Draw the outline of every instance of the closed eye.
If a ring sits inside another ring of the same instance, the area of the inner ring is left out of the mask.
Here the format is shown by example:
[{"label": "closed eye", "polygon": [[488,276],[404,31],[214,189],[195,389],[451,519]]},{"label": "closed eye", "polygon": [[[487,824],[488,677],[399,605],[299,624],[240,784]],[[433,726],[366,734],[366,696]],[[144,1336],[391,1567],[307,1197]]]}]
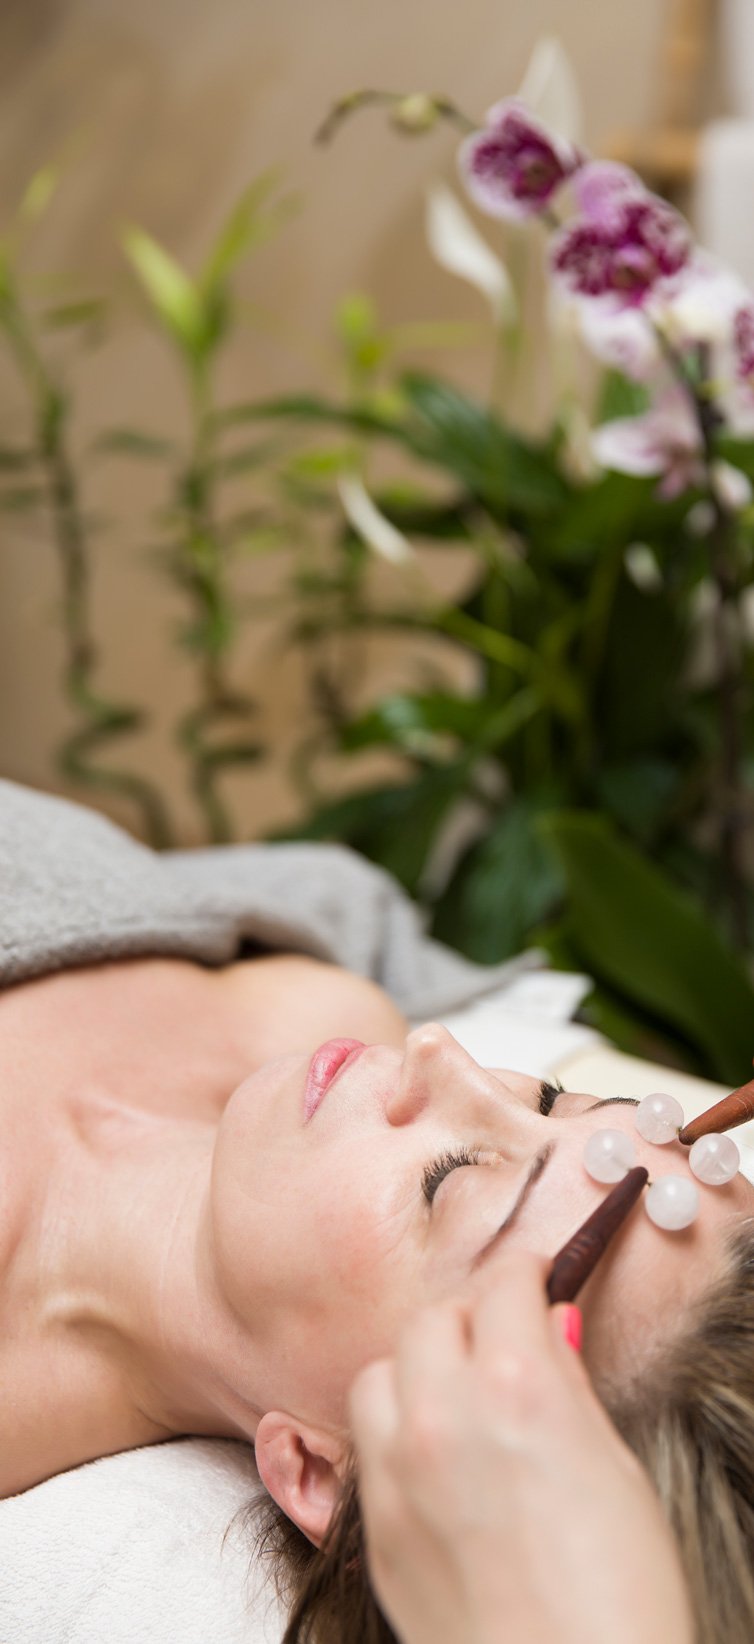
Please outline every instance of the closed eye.
[{"label": "closed eye", "polygon": [[[558,1079],[555,1085],[544,1079],[539,1088],[539,1094],[538,1111],[544,1116],[548,1116],[551,1112],[557,1099],[560,1094],[568,1094]],[[628,1105],[639,1106],[639,1098],[613,1096],[597,1100],[588,1108],[582,1111],[591,1112],[608,1105]]]},{"label": "closed eye", "polygon": [[443,1180],[455,1169],[480,1164],[482,1156],[479,1149],[467,1149],[464,1145],[441,1155],[425,1167],[422,1179],[422,1191],[427,1204],[431,1206],[436,1193]]},{"label": "closed eye", "polygon": [[[455,1169],[479,1165],[482,1161],[482,1152],[478,1149],[469,1149],[462,1145],[455,1149],[445,1152],[425,1167],[422,1179],[422,1191],[426,1202],[430,1206],[443,1180]],[[554,1084],[544,1079],[540,1085],[538,1095],[538,1111],[545,1116],[549,1114],[559,1094],[565,1091],[559,1080]]]},{"label": "closed eye", "polygon": [[[460,1146],[455,1149],[447,1151],[425,1166],[422,1178],[422,1190],[426,1203],[430,1207],[443,1180],[455,1169],[479,1165],[486,1160],[484,1150]],[[543,1078],[538,1089],[538,1112],[544,1116],[549,1116],[560,1094],[568,1094],[559,1079],[554,1083]],[[622,1103],[638,1105],[637,1098],[611,1097],[596,1102],[587,1111],[593,1111],[600,1107]]]},{"label": "closed eye", "polygon": [[542,1080],[539,1089],[538,1111],[544,1116],[549,1115],[559,1095],[565,1092],[561,1082],[557,1080],[554,1084],[546,1080]]}]

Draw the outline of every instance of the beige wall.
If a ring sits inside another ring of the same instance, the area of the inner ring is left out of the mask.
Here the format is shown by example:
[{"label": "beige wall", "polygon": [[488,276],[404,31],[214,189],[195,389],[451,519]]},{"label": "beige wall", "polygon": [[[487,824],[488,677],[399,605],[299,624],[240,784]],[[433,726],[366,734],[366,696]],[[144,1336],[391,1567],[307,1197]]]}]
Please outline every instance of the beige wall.
[{"label": "beige wall", "polygon": [[[223,390],[231,398],[333,381],[326,336],[335,301],[347,288],[370,291],[385,319],[485,317],[476,294],[437,269],[424,245],[422,187],[438,175],[453,181],[455,137],[448,129],[415,144],[396,138],[378,113],[366,113],[329,149],[312,148],[311,135],[333,98],[359,85],[441,89],[475,116],[517,85],[538,35],[556,30],[567,46],[583,91],[589,145],[598,150],[618,127],[646,121],[652,108],[658,40],[665,8],[653,0],[464,0],[463,7],[446,0],[278,0],[268,5],[235,0],[4,0],[0,21],[0,222],[7,219],[32,170],[64,151],[73,155],[68,180],[34,241],[29,268],[84,270],[93,290],[116,287],[124,301],[123,315],[111,340],[77,366],[80,442],[108,420],[174,427],[182,414],[173,360],[128,305],[129,284],[117,251],[114,230],[124,219],[142,222],[187,260],[198,259],[223,214],[249,178],[274,162],[305,198],[302,212],[244,275],[244,293],[275,320],[275,336],[245,335],[225,364]],[[140,466],[110,464],[90,469],[88,502],[116,523],[98,540],[93,612],[104,655],[98,682],[107,694],[150,702],[156,715],[149,733],[109,749],[108,760],[160,775],[187,843],[202,836],[180,757],[170,746],[170,725],[191,699],[190,663],[170,642],[179,605],[137,553],[155,484]],[[59,697],[58,568],[48,539],[0,518],[0,774],[63,792],[51,754],[69,720]],[[250,633],[235,661],[238,683],[270,701],[265,725],[280,751],[276,764],[228,778],[227,789],[245,837],[295,814],[283,757],[304,710],[298,669],[275,665],[275,629]],[[489,359],[481,349],[435,363],[482,391],[488,381]],[[0,443],[18,430],[18,403],[6,372],[0,376]],[[409,684],[407,665],[389,645],[373,652],[377,679]],[[434,554],[426,561],[439,586],[463,575],[463,556]],[[105,799],[111,814],[130,827],[131,809]]]}]

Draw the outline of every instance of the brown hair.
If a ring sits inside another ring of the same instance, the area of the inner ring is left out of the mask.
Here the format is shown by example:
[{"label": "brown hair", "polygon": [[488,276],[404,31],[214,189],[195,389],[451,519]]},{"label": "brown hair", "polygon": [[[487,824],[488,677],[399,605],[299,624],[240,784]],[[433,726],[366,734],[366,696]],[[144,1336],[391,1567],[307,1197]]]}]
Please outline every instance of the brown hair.
[{"label": "brown hair", "polygon": [[[681,1550],[701,1644],[751,1644],[754,1637],[754,1221],[748,1221],[730,1237],[728,1274],[700,1299],[684,1329],[629,1388],[606,1385],[599,1392],[616,1426],[651,1476]],[[270,1560],[278,1597],[288,1609],[288,1623],[282,1644],[398,1644],[379,1609],[368,1584],[356,1469],[351,1464],[323,1546],[315,1548],[269,1497],[241,1510],[254,1526],[254,1556]]]}]

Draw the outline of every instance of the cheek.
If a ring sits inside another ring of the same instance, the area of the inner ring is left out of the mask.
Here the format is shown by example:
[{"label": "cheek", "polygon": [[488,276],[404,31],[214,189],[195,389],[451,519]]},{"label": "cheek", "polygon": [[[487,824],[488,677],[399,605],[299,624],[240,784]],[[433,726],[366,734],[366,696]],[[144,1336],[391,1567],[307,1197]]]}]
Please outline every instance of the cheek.
[{"label": "cheek", "polygon": [[282,1264],[281,1281],[286,1287],[284,1300],[277,1298],[277,1344],[285,1344],[287,1360],[296,1366],[301,1398],[323,1418],[347,1424],[347,1392],[355,1375],[369,1361],[393,1353],[401,1326],[418,1301],[417,1278],[407,1257],[408,1245],[396,1237],[392,1226],[375,1219],[374,1208],[342,1201],[308,1208],[306,1247],[293,1240],[290,1264]]}]

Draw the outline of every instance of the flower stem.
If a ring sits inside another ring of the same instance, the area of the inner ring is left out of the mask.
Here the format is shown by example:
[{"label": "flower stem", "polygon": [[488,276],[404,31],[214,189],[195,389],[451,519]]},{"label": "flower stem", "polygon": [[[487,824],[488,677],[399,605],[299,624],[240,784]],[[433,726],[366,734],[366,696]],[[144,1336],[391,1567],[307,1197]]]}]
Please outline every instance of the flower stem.
[{"label": "flower stem", "polygon": [[710,538],[717,595],[714,617],[714,627],[721,729],[723,790],[720,805],[720,838],[722,862],[730,908],[732,932],[736,945],[744,951],[748,946],[747,887],[744,831],[748,823],[745,794],[741,777],[742,749],[742,679],[737,650],[731,643],[731,632],[737,618],[735,576],[731,565],[732,517],[715,501],[715,519]]},{"label": "flower stem", "polygon": [[742,771],[743,747],[743,680],[741,666],[741,646],[732,639],[738,627],[738,587],[735,564],[736,514],[722,500],[714,479],[715,435],[725,420],[709,390],[711,362],[708,343],[697,344],[695,382],[659,327],[655,330],[664,353],[689,398],[701,435],[708,492],[713,514],[709,538],[711,569],[716,591],[713,624],[721,753],[721,789],[718,801],[720,859],[733,944],[742,951],[748,950],[748,878],[746,868],[745,831],[749,822]]}]

